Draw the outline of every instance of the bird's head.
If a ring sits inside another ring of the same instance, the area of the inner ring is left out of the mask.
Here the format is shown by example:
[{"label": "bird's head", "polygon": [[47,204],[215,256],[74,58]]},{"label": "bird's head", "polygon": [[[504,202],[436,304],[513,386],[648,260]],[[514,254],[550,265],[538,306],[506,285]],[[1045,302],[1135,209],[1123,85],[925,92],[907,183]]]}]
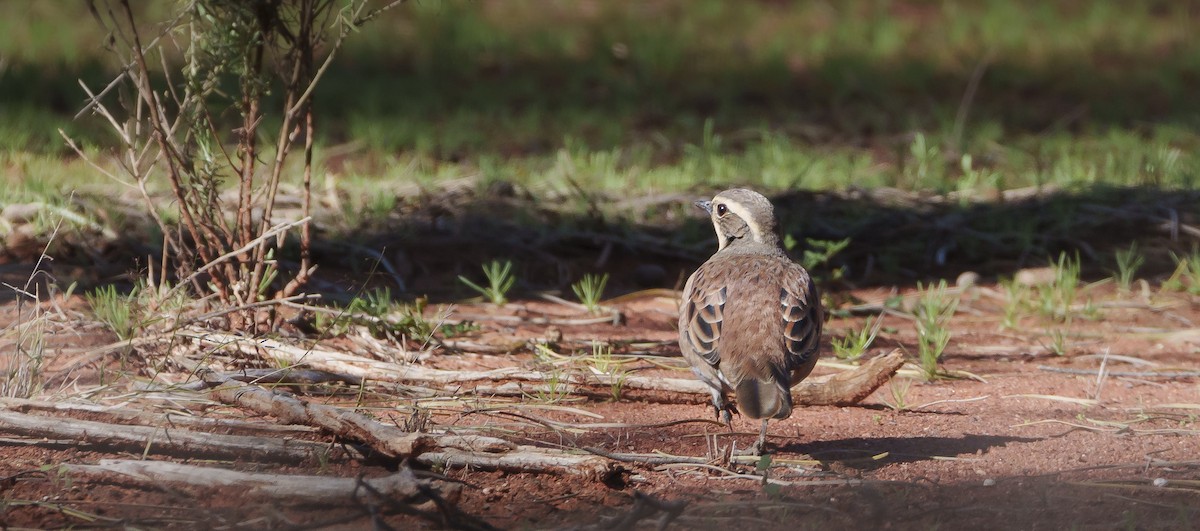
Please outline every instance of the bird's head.
[{"label": "bird's head", "polygon": [[695,204],[709,213],[719,242],[719,251],[731,247],[739,247],[750,245],[778,248],[778,238],[776,234],[776,223],[773,206],[767,198],[755,191],[741,188],[720,191],[712,200],[695,201]]}]

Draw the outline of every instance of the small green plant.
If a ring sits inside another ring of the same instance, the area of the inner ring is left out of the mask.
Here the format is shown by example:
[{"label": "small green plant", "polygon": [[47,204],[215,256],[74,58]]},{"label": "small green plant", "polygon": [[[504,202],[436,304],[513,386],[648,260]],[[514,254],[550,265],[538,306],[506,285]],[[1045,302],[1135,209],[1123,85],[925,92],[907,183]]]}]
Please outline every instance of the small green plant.
[{"label": "small green plant", "polygon": [[910,183],[913,190],[926,190],[930,189],[941,191],[947,184],[945,163],[940,147],[935,141],[931,141],[924,133],[917,133],[909,147],[909,154],[911,158],[903,165],[903,173]]},{"label": "small green plant", "polygon": [[537,401],[548,404],[557,403],[570,394],[571,388],[569,381],[569,376],[561,369],[556,367],[549,371],[543,385],[539,386],[534,395]]},{"label": "small green plant", "polygon": [[590,363],[599,373],[609,374],[619,367],[621,364],[613,359],[612,350],[611,346],[598,341],[592,341]]},{"label": "small green plant", "polygon": [[910,406],[907,400],[907,395],[911,385],[911,380],[907,379],[894,378],[889,381],[889,393],[892,399],[890,402],[886,401],[884,403],[890,408],[898,412],[907,410]]},{"label": "small green plant", "polygon": [[1000,282],[1005,292],[1005,299],[1004,312],[1002,324],[1004,328],[1011,329],[1016,329],[1028,303],[1029,290],[1028,287],[1015,281],[1014,279],[1007,279]]},{"label": "small green plant", "polygon": [[572,284],[572,289],[582,304],[587,308],[589,312],[595,314],[600,313],[601,309],[600,304],[609,276],[606,272],[602,275],[585,274],[580,281]]},{"label": "small green plant", "polygon": [[924,287],[918,283],[920,294],[915,312],[917,330],[918,358],[922,372],[927,380],[933,380],[941,374],[939,363],[942,354],[949,341],[951,334],[947,326],[956,311],[958,303],[957,296],[947,293],[947,283],[942,279],[937,285]]},{"label": "small green plant", "polygon": [[458,323],[444,324],[439,328],[439,332],[446,338],[452,338],[467,335],[478,331],[482,328],[478,324],[472,321],[463,321]]},{"label": "small green plant", "polygon": [[770,480],[770,471],[773,461],[771,454],[763,454],[755,464],[755,470],[762,478],[761,483],[763,492],[774,499],[778,499],[782,493],[782,486],[778,483],[772,483]]},{"label": "small green plant", "polygon": [[389,288],[384,287],[370,290],[365,292],[360,295],[353,298],[347,308],[348,312],[354,314],[360,314],[379,319],[386,317],[394,308],[394,303]]},{"label": "small green plant", "polygon": [[1129,292],[1138,269],[1144,264],[1145,257],[1138,252],[1137,242],[1133,241],[1128,249],[1119,249],[1115,251],[1114,255],[1117,266],[1117,270],[1114,277],[1117,282],[1119,287],[1122,292]]},{"label": "small green plant", "polygon": [[515,282],[515,278],[512,274],[512,261],[505,261],[495,260],[481,267],[488,282],[488,287],[483,287],[473,282],[464,276],[460,275],[458,277],[461,282],[481,294],[491,303],[501,306],[508,302],[506,295]]},{"label": "small green plant", "polygon": [[346,333],[351,325],[365,326],[373,336],[395,339],[403,337],[420,342],[428,341],[436,331],[441,331],[447,335],[467,332],[478,327],[469,322],[443,326],[436,330],[434,325],[423,315],[428,301],[424,298],[417,298],[411,304],[399,303],[393,300],[390,289],[383,287],[367,291],[352,299],[343,312],[330,319],[318,313],[316,326],[330,335],[340,335]]},{"label": "small green plant", "polygon": [[135,321],[137,293],[120,294],[113,285],[107,285],[87,293],[85,297],[95,317],[106,325],[122,340],[130,340],[139,324]]},{"label": "small green plant", "polygon": [[628,376],[628,372],[621,361],[613,360],[612,346],[593,340],[591,348],[591,355],[588,362],[594,372],[608,376],[613,401],[619,401],[622,395],[624,385]]},{"label": "small green plant", "polygon": [[1049,332],[1050,344],[1046,346],[1051,352],[1058,356],[1067,356],[1069,347],[1066,337],[1066,332],[1062,329],[1054,329]]},{"label": "small green plant", "polygon": [[[811,272],[827,265],[833,257],[845,249],[851,242],[850,237],[842,240],[824,240],[806,239],[808,248],[804,250],[800,262],[803,267]],[[786,250],[790,251],[795,248],[798,242],[791,234],[784,234],[783,243]],[[839,280],[845,272],[839,267],[831,272],[831,280]]]},{"label": "small green plant", "polygon": [[1162,285],[1162,289],[1168,291],[1184,291],[1193,295],[1200,294],[1200,250],[1194,248],[1190,255],[1180,256],[1171,251],[1171,256],[1176,265],[1174,272]]},{"label": "small green plant", "polygon": [[845,335],[839,338],[833,338],[832,343],[835,355],[839,360],[854,361],[860,358],[875,340],[882,327],[883,314],[878,314],[873,324],[869,320],[865,322],[863,327],[858,329],[848,329]]},{"label": "small green plant", "polygon": [[1070,322],[1072,315],[1071,308],[1075,301],[1080,281],[1080,261],[1078,255],[1073,258],[1068,257],[1063,251],[1056,262],[1050,264],[1054,272],[1054,278],[1052,282],[1039,288],[1038,311],[1044,317],[1050,318],[1065,322]]}]

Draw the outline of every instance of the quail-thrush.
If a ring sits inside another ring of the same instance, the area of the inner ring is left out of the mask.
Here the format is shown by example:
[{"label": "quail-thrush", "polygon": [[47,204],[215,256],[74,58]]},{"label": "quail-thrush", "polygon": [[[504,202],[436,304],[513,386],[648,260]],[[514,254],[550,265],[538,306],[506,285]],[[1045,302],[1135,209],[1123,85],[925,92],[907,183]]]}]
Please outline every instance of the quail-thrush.
[{"label": "quail-thrush", "polygon": [[679,322],[679,343],[683,355],[697,376],[711,388],[714,406],[725,423],[730,424],[732,407],[725,397],[728,392],[735,392],[737,409],[748,417],[763,420],[754,453],[765,450],[767,420],[788,418],[793,410],[790,388],[808,376],[818,359],[823,316],[819,295],[806,270],[786,257],[776,233],[776,221],[772,204],[763,195],[748,189],[730,189],[717,194],[711,201],[699,201],[695,204],[709,213],[718,239],[718,251],[689,277],[684,289]]}]

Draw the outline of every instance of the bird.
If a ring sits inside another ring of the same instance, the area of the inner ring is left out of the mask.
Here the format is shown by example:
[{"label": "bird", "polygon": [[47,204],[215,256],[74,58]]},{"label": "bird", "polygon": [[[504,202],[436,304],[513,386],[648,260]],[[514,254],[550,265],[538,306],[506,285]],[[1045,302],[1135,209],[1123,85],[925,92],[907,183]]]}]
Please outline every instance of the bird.
[{"label": "bird", "polygon": [[689,277],[683,289],[679,320],[679,345],[683,356],[697,377],[710,388],[716,414],[732,429],[731,405],[725,396],[731,392],[735,395],[737,411],[749,418],[762,420],[759,438],[749,452],[759,456],[766,448],[767,421],[788,418],[794,409],[790,389],[810,374],[819,357],[819,344],[824,318],[819,293],[808,272],[786,255],[777,233],[777,222],[772,203],[758,192],[743,187],[722,191],[711,199],[694,202],[709,214],[718,240],[718,250]]}]

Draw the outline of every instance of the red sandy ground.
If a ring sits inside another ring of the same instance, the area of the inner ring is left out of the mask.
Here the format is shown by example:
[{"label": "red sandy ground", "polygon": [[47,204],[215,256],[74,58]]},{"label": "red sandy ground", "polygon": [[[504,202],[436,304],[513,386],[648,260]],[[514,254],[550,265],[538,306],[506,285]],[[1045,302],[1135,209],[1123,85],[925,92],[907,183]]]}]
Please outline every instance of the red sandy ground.
[{"label": "red sandy ground", "polygon": [[[1193,529],[1200,525],[1200,385],[1197,378],[1052,373],[1047,368],[1098,370],[1104,352],[1155,362],[1153,367],[1109,360],[1107,369],[1115,373],[1198,370],[1195,326],[1200,319],[1198,300],[1182,294],[1141,295],[1119,295],[1108,286],[1090,292],[1095,301],[1118,301],[1130,307],[1102,308],[1099,320],[1073,320],[1066,357],[1049,353],[1047,330],[1060,327],[1029,316],[1016,331],[1000,329],[1001,306],[986,287],[965,297],[951,328],[953,336],[943,367],[981,377],[912,382],[899,409],[888,385],[856,407],[801,407],[789,419],[770,423],[770,442],[776,464],[799,460],[804,467],[772,467],[770,477],[790,484],[776,488],[730,473],[755,474],[753,465],[664,468],[628,464],[629,473],[606,483],[595,478],[449,469],[443,473],[467,484],[459,507],[497,527],[513,529],[567,528],[606,524],[630,511],[635,490],[665,501],[683,500],[689,504],[671,528],[834,528]],[[62,463],[93,463],[102,458],[141,456],[102,448],[15,440],[0,430],[2,521],[8,527],[113,526],[204,528],[435,527],[427,522],[384,510],[374,520],[362,506],[299,506],[281,501],[246,499],[235,489],[201,489],[164,485],[151,488],[114,477],[103,482],[32,472]],[[522,443],[596,447],[609,451],[705,456],[712,453],[706,434],[717,434],[717,445],[749,445],[758,427],[754,421],[734,419],[735,436],[719,426],[698,422],[651,428],[641,426],[682,419],[712,419],[709,405],[574,400],[567,398],[555,405],[582,409],[594,417],[512,400],[511,412],[572,423],[626,423],[632,427],[557,432],[508,417],[463,413],[469,402],[434,409],[432,424],[442,428],[470,425],[512,430],[506,437]],[[674,355],[674,305],[667,297],[641,297],[618,303],[628,320],[622,325],[559,326],[565,340],[666,341],[654,353]],[[326,464],[271,465],[240,463],[238,469],[350,477],[387,474],[385,466],[336,459]],[[530,354],[463,355],[438,352],[422,363],[439,368],[538,366]],[[891,315],[870,356],[899,346],[915,352],[913,322]],[[547,335],[546,327],[485,323],[474,341],[496,343]],[[540,301],[511,304],[504,313],[577,315],[574,309]],[[839,318],[827,323],[827,338],[862,325],[862,318]],[[1047,395],[1100,401],[1092,406],[1021,395]],[[686,375],[638,362],[638,374]],[[882,301],[888,294],[879,290],[853,293],[861,300]],[[497,310],[468,304],[457,311],[477,314]],[[405,411],[383,411],[381,419],[406,417]],[[103,517],[90,522],[70,510]],[[98,345],[112,339],[84,334]],[[312,397],[317,401],[338,401],[344,398]],[[186,460],[151,454],[150,459]],[[652,517],[639,526],[653,528]]]}]

